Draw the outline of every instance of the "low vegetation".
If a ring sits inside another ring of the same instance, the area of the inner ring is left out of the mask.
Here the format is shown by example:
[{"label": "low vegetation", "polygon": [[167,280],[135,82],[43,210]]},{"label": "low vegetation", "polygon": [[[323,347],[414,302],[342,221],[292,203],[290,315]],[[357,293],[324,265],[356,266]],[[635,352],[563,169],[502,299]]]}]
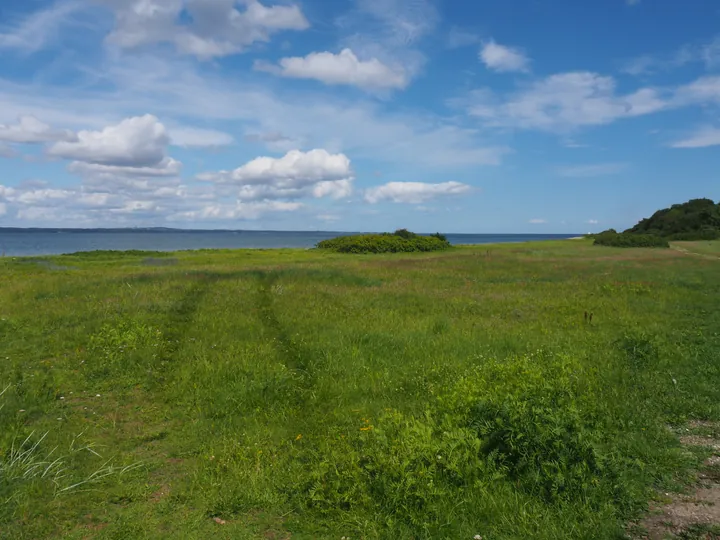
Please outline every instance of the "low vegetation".
[{"label": "low vegetation", "polygon": [[425,252],[446,250],[451,247],[445,236],[439,233],[429,236],[418,235],[405,229],[401,229],[391,233],[372,234],[343,236],[319,242],[316,248],[341,253],[348,253],[363,254],[374,253]]},{"label": "low vegetation", "polygon": [[668,248],[669,246],[667,239],[656,235],[648,234],[640,234],[620,233],[610,230],[598,234],[593,236],[595,245],[628,248]]},{"label": "low vegetation", "polygon": [[689,421],[720,421],[720,261],[675,250],[594,249],[590,240],[454,248],[448,252],[381,255],[357,258],[327,250],[208,251],[171,253],[172,265],[148,264],[143,253],[0,260],[0,539],[228,538],[367,539],[622,539],[628,522],[644,513],[653,494],[681,489],[708,453],[682,448],[676,433]]}]

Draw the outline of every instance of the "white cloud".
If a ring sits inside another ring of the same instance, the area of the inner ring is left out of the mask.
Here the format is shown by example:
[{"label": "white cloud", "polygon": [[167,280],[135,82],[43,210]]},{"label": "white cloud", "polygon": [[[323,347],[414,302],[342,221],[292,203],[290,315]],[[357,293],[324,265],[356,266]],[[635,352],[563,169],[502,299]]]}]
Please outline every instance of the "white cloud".
[{"label": "white cloud", "polygon": [[679,87],[675,93],[674,100],[676,105],[681,106],[694,104],[713,103],[713,102],[720,103],[720,76],[706,76],[698,79],[686,85]]},{"label": "white cloud", "polygon": [[398,203],[420,204],[432,199],[442,196],[457,195],[469,192],[471,188],[469,185],[457,182],[451,181],[442,183],[402,182],[392,182],[379,186],[367,189],[365,192],[365,200],[370,203],[373,204],[386,200]]},{"label": "white cloud", "polygon": [[76,161],[71,163],[68,167],[69,171],[76,174],[89,176],[92,175],[108,175],[125,176],[148,177],[156,177],[177,176],[181,173],[182,163],[172,158],[166,157],[159,162],[151,166],[140,166],[136,167],[128,166],[106,165]]},{"label": "white cloud", "polygon": [[215,130],[190,127],[174,127],[169,130],[170,144],[176,146],[190,148],[214,147],[227,146],[234,143],[234,137],[230,134]]},{"label": "white cloud", "polygon": [[0,203],[0,217],[5,216],[7,213],[7,205],[4,203]]},{"label": "white cloud", "polygon": [[[267,42],[272,34],[285,30],[305,30],[310,25],[297,5],[279,5],[265,6],[257,0],[243,0],[244,10],[238,10],[233,0],[104,0],[115,12],[116,28],[108,37],[108,42],[123,48],[133,48],[155,43],[172,43],[179,52],[192,55],[202,59],[239,53],[255,42]],[[180,23],[181,14],[185,14],[190,22]]]},{"label": "white cloud", "polygon": [[348,26],[348,21],[352,20],[354,24],[370,26],[372,31],[397,44],[412,44],[432,31],[440,18],[433,3],[429,0],[355,0],[356,10],[340,20],[340,26]]},{"label": "white cloud", "polygon": [[9,125],[0,124],[0,141],[4,141],[16,143],[39,143],[55,141],[72,141],[77,140],[75,134],[67,130],[56,130],[32,116],[21,116],[17,124]]},{"label": "white cloud", "polygon": [[255,69],[265,71],[292,78],[314,79],[329,85],[351,85],[366,89],[401,89],[407,85],[408,80],[403,69],[397,66],[389,67],[376,58],[370,58],[366,60],[360,60],[351,49],[344,49],[338,54],[327,52],[315,52],[303,57],[294,57],[284,58],[280,60],[279,66],[270,65],[260,62],[255,62]]},{"label": "white cloud", "polygon": [[390,112],[383,105],[373,101],[359,99],[347,100],[322,93],[290,93],[282,95],[270,90],[248,85],[242,81],[208,72],[199,73],[196,68],[184,61],[135,56],[115,58],[103,71],[103,76],[113,88],[110,92],[93,88],[69,88],[56,85],[10,84],[0,78],[0,115],[34,114],[53,124],[83,127],[90,125],[100,128],[139,109],[150,111],[169,120],[182,118],[184,122],[235,124],[252,138],[266,145],[272,151],[284,152],[298,148],[325,148],[350,153],[358,159],[367,158],[390,164],[417,167],[438,167],[444,170],[481,165],[497,165],[510,150],[495,135],[489,142],[484,132],[459,126],[456,119],[439,116],[424,111]]},{"label": "white cloud", "polygon": [[526,88],[503,98],[486,89],[474,92],[467,104],[469,114],[482,120],[488,126],[532,129],[546,131],[561,132],[584,126],[608,124],[619,119],[654,113],[672,105],[661,98],[658,92],[652,89],[642,89],[626,95],[618,95],[614,78],[588,72],[573,72],[554,75],[537,81]]},{"label": "white cloud", "polygon": [[300,138],[289,137],[278,131],[270,131],[272,132],[260,133],[249,133],[245,135],[244,139],[248,142],[264,144],[269,150],[276,152],[286,152],[299,147],[305,146],[305,142]]},{"label": "white cloud", "polygon": [[351,194],[353,174],[349,159],[343,154],[331,154],[322,148],[306,152],[295,150],[291,151],[281,158],[259,157],[232,171],[224,171],[200,174],[198,179],[219,184],[239,186],[238,199],[246,201],[281,199],[295,199],[307,196],[341,198]]},{"label": "white cloud", "polygon": [[536,219],[532,219],[527,223],[534,224],[545,224],[548,222],[544,219],[534,218]]},{"label": "white cloud", "polygon": [[0,157],[7,158],[13,158],[18,156],[19,154],[15,149],[8,145],[0,142]]},{"label": "white cloud", "polygon": [[80,1],[59,1],[45,9],[32,12],[23,18],[13,21],[5,14],[4,18],[7,22],[0,27],[0,49],[11,49],[26,53],[36,52],[44,47],[57,36],[61,28],[72,22],[72,16],[84,6]]},{"label": "white cloud", "polygon": [[312,193],[315,198],[320,198],[329,197],[335,199],[340,199],[345,198],[351,195],[353,190],[352,181],[348,179],[341,179],[343,180],[327,181],[323,181],[316,184],[313,188]]},{"label": "white cloud", "polygon": [[476,34],[455,26],[450,29],[447,38],[447,42],[446,44],[449,49],[454,49],[474,45],[480,42],[480,37]]},{"label": "white cloud", "polygon": [[670,147],[677,148],[701,148],[715,146],[720,146],[720,129],[712,127],[705,127],[698,130],[698,131],[688,138],[672,143]]},{"label": "white cloud", "polygon": [[569,166],[560,167],[557,173],[561,176],[571,178],[585,178],[603,176],[607,176],[617,174],[627,169],[628,165],[625,163],[602,163],[598,164],[592,164]]},{"label": "white cloud", "polygon": [[340,42],[341,47],[351,49],[359,57],[365,59],[375,58],[386,66],[402,66],[405,78],[409,80],[422,71],[426,61],[425,55],[418,48],[420,41],[432,33],[440,19],[434,0],[354,0],[355,8],[348,13],[336,19],[336,24],[344,37]]},{"label": "white cloud", "polygon": [[489,69],[500,72],[525,72],[529,71],[529,59],[522,50],[498,44],[494,40],[490,40],[482,45],[479,55],[480,59],[485,65]]},{"label": "white cloud", "polygon": [[281,212],[291,212],[296,211],[303,207],[303,203],[276,201],[261,201],[257,202],[239,202],[233,205],[227,204],[208,204],[197,210],[181,212],[169,216],[169,221],[185,221],[190,220],[195,221],[216,220],[252,220],[257,219],[268,213]]},{"label": "white cloud", "polygon": [[622,68],[622,72],[636,76],[648,76],[657,72],[668,71],[692,64],[703,64],[707,70],[714,70],[720,66],[720,36],[716,36],[712,40],[702,43],[693,43],[685,44],[671,53],[661,54],[646,54],[627,60]]},{"label": "white cloud", "polygon": [[250,185],[268,182],[274,182],[291,186],[315,183],[319,181],[342,179],[351,176],[350,160],[343,154],[332,155],[322,149],[317,149],[305,152],[297,150],[291,151],[281,158],[261,157],[255,159],[231,172],[219,172],[220,179],[227,182]]},{"label": "white cloud", "polygon": [[587,224],[595,225],[599,224],[599,221],[597,220],[591,219],[586,221]]},{"label": "white cloud", "polygon": [[100,131],[82,131],[78,132],[76,141],[59,141],[49,148],[48,153],[53,156],[76,160],[101,165],[128,167],[152,167],[164,163],[166,150],[169,141],[169,137],[164,127],[155,116],[146,115],[141,117],[128,118],[114,126],[109,126]]}]

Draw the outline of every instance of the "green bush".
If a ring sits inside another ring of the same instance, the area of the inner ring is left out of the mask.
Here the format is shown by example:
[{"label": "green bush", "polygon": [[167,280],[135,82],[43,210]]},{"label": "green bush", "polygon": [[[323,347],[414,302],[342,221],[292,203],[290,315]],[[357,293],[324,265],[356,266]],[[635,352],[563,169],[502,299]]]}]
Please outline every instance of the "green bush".
[{"label": "green bush", "polygon": [[652,248],[668,248],[669,246],[667,239],[655,235],[645,234],[614,233],[606,232],[595,236],[594,245],[629,248],[637,247]]},{"label": "green bush", "polygon": [[405,229],[401,229],[392,234],[388,233],[344,236],[322,241],[317,244],[317,248],[343,253],[365,254],[370,253],[424,252],[444,250],[450,248],[450,243],[442,235],[424,236],[413,233]]},{"label": "green bush", "polygon": [[671,235],[667,238],[672,241],[688,241],[711,240],[715,240],[720,239],[720,230],[702,230],[700,231],[679,233]]},{"label": "green bush", "polygon": [[410,239],[418,237],[419,236],[415,233],[411,232],[406,229],[399,229],[395,231],[394,235],[406,239]]}]

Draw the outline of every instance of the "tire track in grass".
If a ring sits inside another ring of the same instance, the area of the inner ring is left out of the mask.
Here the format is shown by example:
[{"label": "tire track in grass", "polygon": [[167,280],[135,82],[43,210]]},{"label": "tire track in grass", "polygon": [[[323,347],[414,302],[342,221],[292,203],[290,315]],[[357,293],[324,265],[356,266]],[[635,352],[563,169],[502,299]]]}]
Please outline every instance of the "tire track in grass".
[{"label": "tire track in grass", "polygon": [[262,324],[273,337],[276,350],[281,361],[286,367],[297,375],[299,385],[298,390],[310,390],[314,385],[316,380],[317,364],[313,362],[312,355],[293,338],[277,317],[274,305],[274,297],[279,277],[276,271],[258,272],[258,312]]}]

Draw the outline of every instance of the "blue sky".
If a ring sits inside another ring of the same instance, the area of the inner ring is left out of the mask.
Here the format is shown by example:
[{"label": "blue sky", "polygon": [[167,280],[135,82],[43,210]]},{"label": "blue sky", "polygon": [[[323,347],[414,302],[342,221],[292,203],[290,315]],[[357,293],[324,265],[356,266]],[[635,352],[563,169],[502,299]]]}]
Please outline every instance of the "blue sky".
[{"label": "blue sky", "polygon": [[720,198],[720,5],[714,0],[602,0],[511,0],[479,2],[443,0],[5,0],[0,11],[0,226],[149,226],[293,230],[390,230],[401,227],[426,232],[579,232],[628,227],[659,208],[698,197]]}]

